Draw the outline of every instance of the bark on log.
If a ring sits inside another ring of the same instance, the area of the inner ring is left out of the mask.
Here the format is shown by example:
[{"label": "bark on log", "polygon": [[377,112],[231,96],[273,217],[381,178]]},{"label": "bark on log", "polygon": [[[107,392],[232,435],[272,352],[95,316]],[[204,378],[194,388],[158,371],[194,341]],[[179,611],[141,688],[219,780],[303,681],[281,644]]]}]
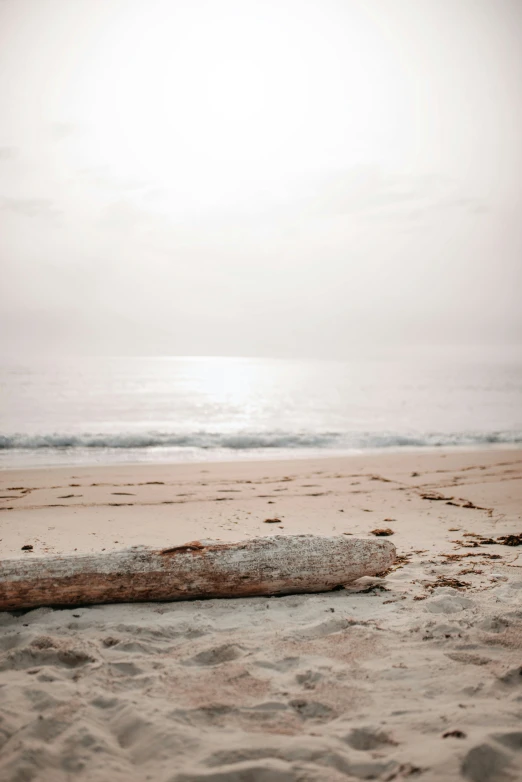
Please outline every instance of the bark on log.
[{"label": "bark on log", "polygon": [[327,591],[366,575],[375,575],[386,570],[395,561],[395,547],[390,541],[383,539],[368,540],[343,536],[327,537],[299,535],[295,536],[270,536],[233,543],[214,541],[194,541],[181,546],[163,549],[136,547],[127,550],[87,555],[51,556],[36,558],[29,554],[0,562],[0,611],[35,607],[142,601],[166,601],[184,599],[265,595]]}]

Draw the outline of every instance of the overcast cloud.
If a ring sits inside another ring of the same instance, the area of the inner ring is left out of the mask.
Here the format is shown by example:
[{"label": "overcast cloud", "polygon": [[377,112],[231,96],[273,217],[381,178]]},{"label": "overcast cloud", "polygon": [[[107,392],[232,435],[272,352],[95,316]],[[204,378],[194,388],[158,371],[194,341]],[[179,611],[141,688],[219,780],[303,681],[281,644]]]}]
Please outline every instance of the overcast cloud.
[{"label": "overcast cloud", "polygon": [[522,144],[522,4],[517,0],[277,0],[6,0],[0,4],[0,325],[3,353],[26,351],[225,355],[342,356],[364,343],[492,344],[522,343]]}]

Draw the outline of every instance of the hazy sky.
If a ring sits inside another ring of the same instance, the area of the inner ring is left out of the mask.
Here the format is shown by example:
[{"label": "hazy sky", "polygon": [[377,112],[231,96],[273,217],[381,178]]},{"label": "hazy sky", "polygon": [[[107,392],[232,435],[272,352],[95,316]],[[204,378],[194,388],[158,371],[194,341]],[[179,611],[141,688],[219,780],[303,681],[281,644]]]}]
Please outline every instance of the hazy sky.
[{"label": "hazy sky", "polygon": [[3,352],[77,350],[98,353],[341,356],[358,343],[522,343],[522,2],[518,0],[45,0],[0,0],[0,326]]}]

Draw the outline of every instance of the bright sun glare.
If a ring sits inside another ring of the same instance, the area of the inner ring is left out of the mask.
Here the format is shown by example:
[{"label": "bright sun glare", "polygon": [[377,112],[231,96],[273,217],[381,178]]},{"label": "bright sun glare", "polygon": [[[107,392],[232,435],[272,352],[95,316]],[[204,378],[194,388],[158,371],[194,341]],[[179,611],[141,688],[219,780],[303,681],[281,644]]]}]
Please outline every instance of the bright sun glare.
[{"label": "bright sun glare", "polygon": [[78,118],[89,125],[82,147],[82,165],[105,167],[111,176],[145,181],[163,190],[172,208],[183,209],[190,205],[216,207],[240,203],[244,198],[284,194],[285,182],[296,174],[338,166],[340,160],[347,166],[369,163],[388,163],[400,152],[399,117],[404,100],[400,60],[393,45],[363,6],[342,25],[318,7],[299,3],[219,4],[201,2],[182,4],[161,1],[148,4],[124,3],[97,29],[83,55],[81,66],[68,85]]}]

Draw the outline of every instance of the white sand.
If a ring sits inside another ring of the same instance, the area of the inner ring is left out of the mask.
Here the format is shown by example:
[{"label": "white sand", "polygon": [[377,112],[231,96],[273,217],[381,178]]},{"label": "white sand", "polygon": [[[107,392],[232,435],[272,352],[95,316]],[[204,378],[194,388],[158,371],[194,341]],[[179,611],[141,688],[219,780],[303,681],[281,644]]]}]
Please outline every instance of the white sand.
[{"label": "white sand", "polygon": [[[390,527],[403,561],[384,579],[363,579],[344,591],[316,595],[90,607],[70,610],[39,609],[17,615],[0,614],[0,777],[2,781],[125,780],[243,782],[316,782],[357,779],[522,780],[522,547],[475,545],[469,534],[492,536],[522,532],[522,458],[519,451],[390,455],[288,462],[6,471],[0,474],[1,556],[19,556],[21,545],[32,544],[36,554],[108,549],[138,544],[171,545],[202,537],[228,539],[300,532],[369,534],[373,528]],[[442,576],[468,583],[467,587],[435,586]],[[281,524],[264,524],[265,518],[280,518]],[[438,493],[447,499],[423,499]]]}]

